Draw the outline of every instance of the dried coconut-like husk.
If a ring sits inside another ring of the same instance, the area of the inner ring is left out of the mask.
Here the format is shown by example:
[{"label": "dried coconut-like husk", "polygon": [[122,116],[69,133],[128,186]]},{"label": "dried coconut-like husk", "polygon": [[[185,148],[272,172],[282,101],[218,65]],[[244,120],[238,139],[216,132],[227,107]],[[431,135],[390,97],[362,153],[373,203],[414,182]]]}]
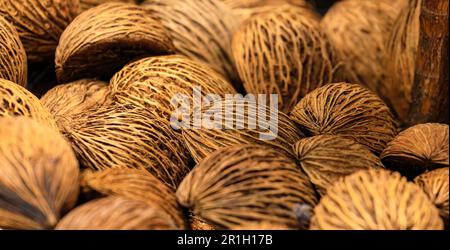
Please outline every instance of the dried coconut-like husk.
[{"label": "dried coconut-like husk", "polygon": [[99,171],[88,171],[83,174],[81,181],[81,185],[84,191],[88,191],[93,190],[105,195],[112,195],[124,197],[145,202],[152,206],[156,207],[167,215],[171,219],[178,229],[186,229],[186,223],[181,209],[176,200],[174,192],[159,180],[151,174],[144,170],[134,169],[106,169]]},{"label": "dried coconut-like husk", "polygon": [[104,3],[115,2],[121,2],[132,3],[136,3],[139,1],[131,0],[79,0],[80,2],[80,6],[81,12],[85,11],[92,8]]},{"label": "dried coconut-like husk", "polygon": [[52,229],[56,224],[60,216],[74,206],[78,195],[79,183],[79,169],[75,155],[70,146],[59,133],[48,127],[27,117],[2,117],[0,121],[0,227],[14,229]]},{"label": "dried coconut-like husk", "polygon": [[341,83],[335,83],[326,85],[315,90],[308,94],[299,102],[290,114],[291,119],[300,125],[305,133],[313,135],[328,134],[339,135],[353,139],[361,144],[366,146],[374,153],[379,154],[386,147],[387,143],[393,139],[396,134],[396,129],[392,114],[384,102],[375,94],[369,90],[357,84]]},{"label": "dried coconut-like husk", "polygon": [[312,185],[308,180],[306,176],[298,167],[294,159],[269,147],[257,145],[237,145],[218,150],[202,161],[187,175],[178,188],[176,193],[178,201],[185,207],[192,209],[193,213],[218,229],[227,229],[247,225],[252,222],[271,223],[283,225],[289,228],[299,228],[307,226],[297,222],[293,208],[295,204],[307,204],[313,207],[317,201]]},{"label": "dried coconut-like husk", "polygon": [[84,78],[109,77],[117,71],[133,58],[140,56],[164,54],[172,53],[173,49],[173,45],[171,40],[162,24],[150,15],[142,8],[134,4],[113,2],[103,4],[88,10],[79,15],[66,29],[62,35],[57,48],[55,61],[56,67],[56,72],[59,82],[68,82]]},{"label": "dried coconut-like husk", "polygon": [[369,149],[353,140],[341,136],[331,135],[320,135],[306,138],[294,143],[293,150],[297,157],[303,170],[304,170],[321,195],[325,195],[327,189],[338,179],[361,170],[366,170],[372,168],[384,168],[379,158],[372,153]]},{"label": "dried coconut-like husk", "polygon": [[319,18],[311,11],[289,5],[285,5],[254,17],[250,19],[237,30],[233,37],[232,50],[237,69],[247,92],[254,94],[278,94],[280,110],[284,112],[290,112],[297,102],[310,91],[324,84],[342,80],[338,73],[339,63],[328,40],[320,27]]},{"label": "dried coconut-like husk", "polygon": [[169,186],[174,189],[189,170],[188,165],[188,156],[168,124],[159,116],[147,109],[128,105],[124,106],[112,105],[93,110],[92,109],[74,116],[70,123],[64,124],[60,123],[62,131],[71,143],[81,163],[85,167],[96,170],[100,170],[112,168],[130,168],[145,169]]},{"label": "dried coconut-like husk", "polygon": [[374,170],[360,171],[344,178],[335,183],[332,187],[328,189],[327,195],[322,198],[319,204],[315,207],[313,216],[311,220],[311,229],[340,230],[405,230],[409,229],[422,230],[435,230],[443,229],[443,224],[442,220],[439,216],[439,212],[419,186],[409,182],[398,173],[380,169]]},{"label": "dried coconut-like husk", "polygon": [[381,154],[381,158],[384,164],[389,168],[396,170],[409,177],[414,177],[425,171],[439,167],[449,167],[449,128],[448,124],[430,123],[425,124],[419,124],[409,128],[399,133],[393,140],[389,142],[387,146]]},{"label": "dried coconut-like husk", "polygon": [[123,197],[111,196],[88,202],[74,209],[61,220],[55,229],[62,230],[172,230],[177,229],[174,223],[162,212],[158,209],[149,205],[144,202]]},{"label": "dried coconut-like husk", "polygon": [[30,117],[56,130],[57,126],[55,121],[53,117],[49,112],[42,104],[37,97],[24,88],[15,83],[8,81],[9,80],[0,79],[0,103],[3,103],[0,106],[0,117],[11,116],[23,116]]},{"label": "dried coconut-like husk", "polygon": [[0,78],[2,78],[16,83],[22,86],[25,86],[27,82],[27,60],[26,53],[21,41],[18,33],[14,26],[10,24],[7,20],[0,16]]},{"label": "dried coconut-like husk", "polygon": [[19,34],[27,54],[28,60],[31,62],[45,61],[53,58],[60,37],[66,27],[79,13],[79,0],[0,0],[0,16],[4,16],[7,20],[14,24]]},{"label": "dried coconut-like husk", "polygon": [[177,52],[192,59],[207,63],[212,68],[226,77],[233,83],[239,82],[239,78],[232,59],[231,50],[231,39],[234,32],[238,25],[237,19],[230,8],[219,1],[213,0],[147,0],[141,5],[145,8],[162,22],[170,34]]}]

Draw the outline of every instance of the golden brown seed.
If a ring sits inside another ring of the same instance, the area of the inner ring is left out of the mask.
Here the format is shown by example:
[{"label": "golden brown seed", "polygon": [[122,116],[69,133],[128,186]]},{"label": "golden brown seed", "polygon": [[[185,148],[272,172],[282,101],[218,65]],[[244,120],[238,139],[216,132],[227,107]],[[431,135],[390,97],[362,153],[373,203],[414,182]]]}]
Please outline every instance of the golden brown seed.
[{"label": "golden brown seed", "polygon": [[70,146],[59,133],[50,128],[27,117],[2,117],[0,121],[0,228],[21,229],[50,229],[54,227],[62,214],[74,206],[78,195],[79,185],[79,169],[75,155]]}]

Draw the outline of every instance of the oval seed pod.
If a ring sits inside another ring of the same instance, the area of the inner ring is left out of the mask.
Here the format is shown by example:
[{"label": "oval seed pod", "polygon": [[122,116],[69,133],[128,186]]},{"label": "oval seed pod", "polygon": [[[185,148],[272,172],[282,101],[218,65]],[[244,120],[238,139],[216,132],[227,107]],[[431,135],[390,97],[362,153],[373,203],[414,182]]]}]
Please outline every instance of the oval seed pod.
[{"label": "oval seed pod", "polygon": [[321,198],[320,203],[315,207],[310,228],[315,230],[319,229],[326,230],[408,230],[438,230],[443,229],[443,224],[442,220],[439,216],[439,212],[419,186],[409,182],[398,173],[380,169],[376,170],[361,171],[341,179],[328,189],[327,195]]},{"label": "oval seed pod", "polygon": [[141,5],[161,21],[170,34],[177,52],[189,58],[209,64],[209,66],[226,77],[233,83],[237,83],[239,78],[232,59],[231,52],[231,43],[232,35],[237,27],[238,23],[236,18],[229,7],[218,1],[212,0],[147,0]]},{"label": "oval seed pod", "polygon": [[133,0],[79,0],[80,2],[80,6],[81,12],[85,11],[92,8],[104,3],[115,2],[135,3],[137,3],[137,1]]},{"label": "oval seed pod", "polygon": [[61,230],[173,230],[178,228],[159,210],[151,206],[144,202],[123,197],[110,196],[100,199],[91,201],[76,208],[64,217],[58,224],[56,229]]},{"label": "oval seed pod", "polygon": [[293,150],[297,157],[303,170],[304,170],[321,195],[325,195],[326,189],[332,185],[338,179],[361,170],[365,170],[371,168],[384,168],[379,158],[372,153],[369,149],[353,140],[341,136],[331,135],[319,135],[302,139],[293,145]]},{"label": "oval seed pod", "polygon": [[0,121],[0,227],[14,229],[52,229],[56,224],[60,216],[74,206],[78,195],[79,183],[79,169],[75,155],[70,146],[59,133],[50,128],[27,117],[2,117]]},{"label": "oval seed pod", "polygon": [[246,91],[253,94],[278,94],[280,110],[288,113],[302,97],[314,89],[324,84],[341,80],[337,73],[339,66],[334,52],[325,35],[321,30],[318,17],[311,11],[289,5],[284,5],[269,12],[263,13],[252,18],[243,24],[233,37],[232,50],[237,69],[242,80]]},{"label": "oval seed pod", "polygon": [[296,164],[294,159],[289,157],[285,154],[265,146],[253,145],[238,145],[218,150],[202,161],[187,175],[178,188],[176,193],[179,203],[188,208],[192,209],[193,213],[218,229],[227,229],[244,225],[255,222],[280,224],[292,229],[307,226],[297,222],[294,211],[294,204],[307,204],[313,207],[317,201],[312,185]]},{"label": "oval seed pod", "polygon": [[14,26],[12,25],[0,15],[0,78],[8,80],[18,84],[22,86],[26,86],[27,80],[27,60],[26,53],[21,41],[18,33]]},{"label": "oval seed pod", "polygon": [[59,82],[68,82],[83,78],[110,77],[124,65],[133,58],[140,56],[145,56],[159,54],[170,54],[173,50],[173,45],[171,40],[161,23],[146,13],[144,9],[138,6],[133,4],[113,2],[103,4],[88,10],[79,15],[66,29],[62,35],[57,48],[55,61],[57,78]]},{"label": "oval seed pod", "polygon": [[328,134],[339,135],[353,139],[359,143],[368,147],[370,150],[378,155],[385,148],[387,143],[393,139],[396,133],[396,127],[391,113],[386,105],[379,97],[369,90],[356,84],[342,83],[335,83],[326,85],[315,90],[308,94],[298,103],[290,114],[291,119],[300,125],[305,133],[313,135]]},{"label": "oval seed pod", "polygon": [[4,79],[0,79],[0,103],[3,103],[0,106],[0,117],[9,116],[23,116],[30,117],[52,128],[57,129],[56,123],[54,119],[47,109],[43,106],[37,97],[24,88],[14,83]]},{"label": "oval seed pod", "polygon": [[442,218],[447,228],[449,224],[449,167],[445,168],[441,168],[424,173],[416,177],[414,180],[415,183],[420,186],[439,210]]},{"label": "oval seed pod", "polygon": [[168,124],[161,118],[150,110],[129,105],[123,106],[112,105],[93,110],[89,110],[74,116],[72,120],[66,124],[60,123],[62,132],[70,142],[82,166],[95,170],[100,170],[112,168],[130,168],[145,169],[169,186],[174,189],[188,171],[188,155]]},{"label": "oval seed pod", "polygon": [[399,171],[407,177],[414,177],[423,172],[439,167],[449,167],[449,128],[448,124],[430,123],[414,125],[413,126],[399,133],[393,140],[389,142],[387,146],[381,154],[381,159],[386,166],[387,167]]},{"label": "oval seed pod", "polygon": [[0,0],[0,15],[5,17],[9,22],[15,26],[26,51],[29,62],[36,62],[48,60],[53,58],[60,37],[66,27],[79,13],[79,0]]},{"label": "oval seed pod", "polygon": [[83,174],[81,181],[81,185],[84,191],[89,191],[93,190],[104,195],[112,195],[124,197],[145,202],[154,207],[156,207],[164,213],[171,219],[178,229],[183,229],[187,226],[181,209],[176,200],[174,192],[159,180],[145,170],[133,169],[106,169],[99,171],[88,171]]}]

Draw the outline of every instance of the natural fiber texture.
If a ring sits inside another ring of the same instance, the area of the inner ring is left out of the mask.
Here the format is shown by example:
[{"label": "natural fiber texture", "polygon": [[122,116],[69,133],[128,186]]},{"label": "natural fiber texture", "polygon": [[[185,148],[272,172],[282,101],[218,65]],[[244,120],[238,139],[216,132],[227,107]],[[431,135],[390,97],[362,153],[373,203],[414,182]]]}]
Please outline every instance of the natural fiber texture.
[{"label": "natural fiber texture", "polygon": [[105,195],[115,195],[145,202],[152,206],[157,208],[168,217],[175,226],[179,229],[186,229],[186,223],[181,209],[176,200],[175,195],[172,190],[155,177],[144,170],[132,169],[107,169],[100,171],[88,171],[82,176],[81,185],[84,191],[89,191],[93,190]]},{"label": "natural fiber texture", "polygon": [[135,3],[138,1],[132,0],[79,0],[80,2],[80,8],[82,12],[97,6],[104,3],[115,2],[122,2],[131,3]]},{"label": "natural fiber texture", "polygon": [[24,88],[12,82],[0,78],[0,117],[9,116],[23,116],[30,117],[52,128],[57,129],[56,123],[54,119],[47,109],[43,106],[37,97]]},{"label": "natural fiber texture", "polygon": [[19,229],[49,229],[53,228],[62,214],[74,206],[78,195],[79,183],[78,177],[79,171],[77,160],[70,146],[58,132],[26,117],[2,117],[0,121],[0,228]]},{"label": "natural fiber texture", "polygon": [[190,218],[190,229],[193,230],[215,230],[215,228],[207,223],[202,219],[199,217],[195,215],[192,215]]},{"label": "natural fiber texture", "polygon": [[20,85],[25,86],[27,82],[27,60],[26,53],[21,41],[18,33],[14,26],[12,25],[5,19],[0,15],[0,78],[2,78],[11,81]]},{"label": "natural fiber texture", "polygon": [[218,150],[198,164],[185,178],[180,185],[176,193],[178,200],[183,206],[192,209],[193,213],[218,229],[228,229],[245,225],[255,222],[285,225],[288,229],[306,227],[307,222],[300,224],[296,219],[293,208],[295,204],[306,204],[314,207],[317,201],[312,185],[298,167],[293,159],[282,153],[267,147],[255,145],[238,145]]},{"label": "natural fiber texture", "polygon": [[70,123],[62,124],[61,130],[71,143],[79,159],[82,166],[96,170],[100,170],[112,168],[129,168],[146,169],[169,186],[175,189],[180,181],[189,170],[187,165],[188,157],[181,144],[176,138],[169,125],[158,116],[146,109],[135,107],[131,105],[119,106],[113,105],[94,110],[88,110],[73,117]]},{"label": "natural fiber texture", "polygon": [[447,124],[427,123],[413,126],[399,133],[393,140],[389,142],[387,146],[381,154],[381,158],[387,167],[400,171],[406,176],[413,177],[428,170],[438,167],[449,167],[449,127]]},{"label": "natural fiber texture", "polygon": [[178,228],[159,210],[151,206],[144,202],[121,197],[110,196],[108,197],[88,202],[76,208],[63,218],[55,229],[64,230],[174,230]]},{"label": "natural fiber texture", "polygon": [[232,50],[237,69],[247,92],[255,94],[278,94],[280,110],[287,112],[291,111],[295,104],[306,94],[312,90],[324,84],[341,80],[338,76],[338,63],[334,52],[325,35],[321,30],[318,16],[308,10],[288,5],[284,5],[250,19],[240,27],[233,37]]},{"label": "natural fiber texture", "polygon": [[333,185],[315,208],[313,217],[311,221],[311,229],[340,230],[436,230],[443,229],[443,223],[439,215],[439,211],[432,203],[424,192],[416,185],[407,181],[397,173],[384,170],[368,170],[355,173],[340,180]]},{"label": "natural fiber texture", "polygon": [[343,60],[347,81],[354,83],[359,83],[363,84],[373,91],[379,93],[380,85],[386,84],[386,65],[387,55],[386,44],[394,22],[398,14],[398,10],[392,5],[392,1],[373,1],[347,0],[338,2],[329,10],[321,21],[321,25],[339,56]]},{"label": "natural fiber texture", "polygon": [[[292,144],[296,142],[303,137],[302,133],[290,119],[287,115],[275,109],[272,109],[267,106],[256,105],[256,102],[242,99],[235,100],[229,99],[223,99],[215,102],[209,107],[202,109],[202,113],[206,112],[217,115],[224,118],[217,120],[212,120],[208,121],[210,127],[204,127],[200,129],[195,129],[195,120],[192,115],[189,126],[190,128],[182,129],[182,134],[185,142],[194,160],[198,163],[208,155],[214,151],[223,147],[241,144],[254,144],[267,145],[279,150],[292,154]],[[261,135],[271,136],[271,139],[262,140]],[[267,119],[260,119],[260,114],[265,114]],[[269,129],[272,125],[273,130],[275,125],[277,126],[276,131]],[[238,128],[238,124],[242,124],[242,128]],[[254,129],[250,126],[255,125]],[[275,120],[267,120],[269,118]]]},{"label": "natural fiber texture", "polygon": [[79,12],[79,0],[0,0],[0,15],[5,17],[9,21],[16,27],[28,56],[28,60],[32,62],[49,60],[53,58],[57,44],[61,35],[66,27],[75,17]]},{"label": "natural fiber texture", "polygon": [[340,178],[356,172],[362,170],[373,168],[384,168],[379,158],[372,153],[368,148],[350,139],[341,136],[331,135],[319,135],[303,139],[294,144],[293,149],[294,153],[296,154],[302,168],[306,173],[321,195],[325,195],[327,189],[336,181]]},{"label": "natural fiber texture", "polygon": [[354,139],[361,144],[366,146],[374,153],[379,154],[385,148],[387,143],[393,139],[396,133],[396,129],[392,115],[383,101],[376,95],[367,89],[356,84],[340,83],[329,84],[315,90],[304,97],[293,110],[290,115],[293,121],[299,124],[306,133],[313,135],[328,134],[341,135],[345,137]]},{"label": "natural fiber texture", "polygon": [[447,228],[448,228],[449,224],[449,167],[445,168],[440,168],[420,175],[414,179],[415,183],[420,186],[439,210],[442,218]]},{"label": "natural fiber texture", "polygon": [[68,82],[84,78],[109,77],[121,68],[125,64],[132,59],[136,57],[141,56],[172,53],[173,49],[173,45],[170,38],[161,23],[146,13],[144,9],[134,4],[122,3],[115,3],[113,2],[100,5],[84,12],[77,17],[67,28],[62,35],[56,53],[55,63],[56,65],[56,74],[60,83]]},{"label": "natural fiber texture", "polygon": [[290,228],[285,225],[281,225],[273,223],[261,222],[252,222],[250,223],[229,228],[232,230],[289,230]]},{"label": "natural fiber texture", "polygon": [[238,82],[239,78],[232,59],[231,52],[231,42],[232,36],[238,24],[237,19],[232,12],[231,8],[216,0],[147,0],[141,5],[159,19],[169,32],[173,40],[177,52],[192,59],[207,63],[212,68],[226,77],[233,83]]}]

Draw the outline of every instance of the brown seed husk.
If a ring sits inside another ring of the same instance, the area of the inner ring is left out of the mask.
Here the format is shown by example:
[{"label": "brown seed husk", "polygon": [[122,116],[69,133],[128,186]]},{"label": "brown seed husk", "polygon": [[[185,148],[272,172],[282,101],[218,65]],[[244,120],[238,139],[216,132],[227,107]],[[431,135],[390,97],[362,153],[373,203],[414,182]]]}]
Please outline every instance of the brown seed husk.
[{"label": "brown seed husk", "polygon": [[410,177],[414,177],[423,172],[439,167],[449,167],[449,128],[448,124],[430,123],[425,124],[419,124],[409,128],[399,133],[393,140],[389,142],[387,146],[381,154],[381,158],[386,167],[399,171],[406,176]]},{"label": "brown seed husk", "polygon": [[215,230],[215,228],[209,224],[207,223],[201,218],[200,217],[195,215],[191,215],[190,218],[190,229],[193,230]]},{"label": "brown seed husk", "polygon": [[328,189],[327,195],[322,198],[319,204],[315,207],[313,217],[311,220],[311,229],[338,230],[405,230],[409,229],[420,230],[438,230],[443,229],[443,223],[438,210],[432,203],[424,192],[416,185],[408,181],[398,173],[380,169],[376,170],[373,169],[365,171],[361,171],[341,179]]},{"label": "brown seed husk", "polygon": [[336,181],[340,178],[354,173],[358,171],[373,168],[384,168],[379,158],[372,153],[369,149],[353,140],[341,136],[331,135],[319,135],[303,139],[294,144],[293,150],[297,157],[303,170],[304,170],[321,195],[325,195],[327,189]]},{"label": "brown seed husk", "polygon": [[110,77],[128,62],[135,57],[142,56],[164,54],[170,54],[173,50],[173,45],[171,40],[165,29],[160,22],[155,19],[142,8],[134,4],[113,2],[103,4],[88,10],[79,15],[66,29],[62,35],[57,48],[55,61],[57,78],[60,83],[73,81],[79,79],[85,78]]},{"label": "brown seed husk", "polygon": [[5,19],[0,15],[0,78],[8,80],[18,84],[22,86],[26,86],[27,80],[27,59],[25,50],[21,41],[18,33],[14,26],[12,25]]},{"label": "brown seed husk", "polygon": [[312,185],[298,167],[293,159],[285,154],[268,147],[256,145],[238,145],[218,150],[198,164],[185,178],[180,185],[176,193],[178,201],[185,207],[192,209],[193,213],[218,229],[228,229],[254,222],[271,223],[283,225],[289,228],[297,228],[306,227],[304,223],[300,224],[296,219],[293,208],[295,204],[307,204],[313,206],[318,202]]},{"label": "brown seed husk", "polygon": [[447,229],[449,225],[449,167],[445,168],[441,168],[424,173],[416,177],[414,180],[415,183],[420,186],[439,210],[442,218]]},{"label": "brown seed husk", "polygon": [[85,11],[92,8],[104,3],[115,2],[135,3],[138,1],[132,0],[79,0],[80,2],[80,6],[81,12]]},{"label": "brown seed husk", "polygon": [[0,103],[3,105],[0,105],[0,117],[17,116],[23,116],[30,117],[48,126],[57,130],[57,126],[55,121],[53,117],[50,113],[42,104],[37,97],[24,88],[15,83],[4,79],[0,79]]},{"label": "brown seed husk", "polygon": [[366,146],[373,152],[378,155],[394,137],[396,133],[395,123],[389,109],[383,101],[375,94],[369,90],[357,84],[341,83],[335,83],[326,85],[311,92],[302,99],[293,110],[290,115],[291,119],[300,125],[303,130],[308,134],[314,135],[327,134],[339,135],[353,139],[359,143]]},{"label": "brown seed husk", "polygon": [[56,224],[60,216],[74,206],[78,195],[79,185],[79,169],[75,155],[70,146],[59,133],[50,128],[27,117],[2,117],[0,121],[0,228],[19,229],[52,229]]},{"label": "brown seed husk", "polygon": [[104,195],[112,195],[124,197],[145,202],[152,206],[156,207],[163,212],[171,219],[178,229],[186,229],[186,223],[181,209],[176,200],[174,192],[159,180],[145,170],[131,169],[107,169],[100,171],[87,171],[82,175],[81,184],[83,191],[90,191],[94,190]]},{"label": "brown seed husk", "polygon": [[123,197],[111,196],[91,201],[76,208],[64,217],[57,226],[56,229],[61,230],[173,230],[177,229],[174,223],[162,212],[157,208],[151,206],[144,202]]},{"label": "brown seed husk", "polygon": [[243,225],[241,225],[234,227],[229,228],[232,230],[290,230],[290,228],[285,225],[275,224],[276,223],[258,222],[253,222]]},{"label": "brown seed husk", "polygon": [[79,159],[82,166],[95,170],[102,170],[112,168],[131,168],[147,170],[170,187],[175,189],[184,176],[189,171],[187,154],[167,123],[157,115],[146,109],[130,105],[122,106],[112,105],[98,109],[88,110],[73,117],[70,123],[63,124],[61,129],[70,142]]},{"label": "brown seed husk", "polygon": [[0,15],[5,17],[9,22],[15,26],[19,34],[27,55],[29,62],[38,62],[48,60],[53,58],[60,37],[66,27],[79,13],[79,0],[0,0]]},{"label": "brown seed husk", "polygon": [[233,36],[232,50],[237,69],[242,80],[247,93],[258,94],[279,94],[279,109],[284,112],[290,112],[297,102],[310,91],[324,84],[343,80],[337,74],[339,66],[335,53],[320,27],[319,18],[311,11],[289,5],[285,5],[254,17],[243,24]]},{"label": "brown seed husk", "polygon": [[230,8],[219,1],[213,0],[147,0],[141,5],[161,21],[170,34],[177,52],[189,58],[209,64],[211,68],[215,70],[228,78],[231,82],[237,83],[239,78],[232,59],[231,50],[231,39],[234,32],[238,25],[237,19]]}]

